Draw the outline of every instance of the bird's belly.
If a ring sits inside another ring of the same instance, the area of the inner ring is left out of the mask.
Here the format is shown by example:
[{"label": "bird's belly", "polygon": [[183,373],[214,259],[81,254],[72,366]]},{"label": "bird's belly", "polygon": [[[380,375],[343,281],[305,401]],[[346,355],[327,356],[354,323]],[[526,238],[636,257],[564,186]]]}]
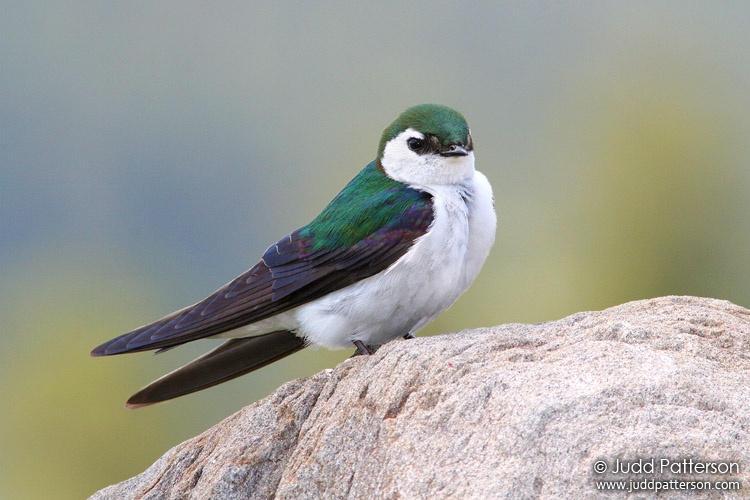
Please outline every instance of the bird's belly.
[{"label": "bird's belly", "polygon": [[390,274],[376,275],[300,307],[296,310],[300,333],[310,343],[332,348],[348,348],[354,340],[360,340],[369,345],[379,345],[417,330],[453,303],[460,293],[456,287],[457,277],[441,273],[420,272],[414,269],[393,270]]},{"label": "bird's belly", "polygon": [[299,334],[312,344],[333,348],[348,348],[354,340],[360,340],[366,344],[376,346],[417,331],[446,309],[457,299],[467,286],[464,272],[469,234],[465,205],[461,211],[441,208],[442,212],[429,232],[417,240],[410,250],[387,270],[304,305],[294,310],[299,326]]}]

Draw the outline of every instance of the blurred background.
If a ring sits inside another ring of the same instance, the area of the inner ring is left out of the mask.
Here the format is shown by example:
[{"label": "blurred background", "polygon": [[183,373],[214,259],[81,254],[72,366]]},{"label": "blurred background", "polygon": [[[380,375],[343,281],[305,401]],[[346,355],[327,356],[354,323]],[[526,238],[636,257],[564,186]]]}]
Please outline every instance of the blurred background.
[{"label": "blurred background", "polygon": [[347,359],[351,352],[305,352],[215,389],[142,410],[124,411],[123,401],[139,387],[215,345],[207,340],[154,357],[152,353],[93,359],[87,354],[94,345],[198,300],[253,265],[268,245],[310,220],[374,156],[382,130],[407,106],[434,101],[456,107],[469,119],[476,145],[477,165],[493,183],[500,223],[495,248],[476,283],[452,309],[421,333],[427,335],[510,322],[540,322],[633,300],[671,294],[710,296],[750,306],[750,4],[739,2],[471,2],[329,2],[314,7],[296,2],[253,3],[247,2],[67,2],[63,4],[1,1],[0,26],[0,331],[4,347],[0,352],[0,498],[78,498],[141,472],[163,453],[294,378],[310,375]]}]

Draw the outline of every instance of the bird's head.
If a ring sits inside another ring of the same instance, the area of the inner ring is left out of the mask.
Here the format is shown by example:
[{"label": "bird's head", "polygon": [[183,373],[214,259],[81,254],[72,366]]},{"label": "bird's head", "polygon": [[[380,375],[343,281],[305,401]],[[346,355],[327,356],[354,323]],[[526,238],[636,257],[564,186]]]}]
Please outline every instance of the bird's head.
[{"label": "bird's head", "polygon": [[468,124],[462,115],[453,109],[438,104],[422,104],[407,109],[388,127],[384,130],[379,146],[378,161],[384,172],[393,179],[407,184],[421,186],[456,184],[470,178],[474,172],[474,161],[473,144]]}]

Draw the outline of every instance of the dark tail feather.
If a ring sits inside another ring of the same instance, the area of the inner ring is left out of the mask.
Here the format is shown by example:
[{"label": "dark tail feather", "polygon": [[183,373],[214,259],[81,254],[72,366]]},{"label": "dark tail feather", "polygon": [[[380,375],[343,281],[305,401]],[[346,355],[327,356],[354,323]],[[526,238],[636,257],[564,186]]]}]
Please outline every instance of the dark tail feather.
[{"label": "dark tail feather", "polygon": [[130,409],[139,408],[205,389],[253,371],[302,349],[305,345],[304,340],[288,331],[278,331],[256,336],[229,340],[206,354],[156,380],[129,398],[125,406]]}]

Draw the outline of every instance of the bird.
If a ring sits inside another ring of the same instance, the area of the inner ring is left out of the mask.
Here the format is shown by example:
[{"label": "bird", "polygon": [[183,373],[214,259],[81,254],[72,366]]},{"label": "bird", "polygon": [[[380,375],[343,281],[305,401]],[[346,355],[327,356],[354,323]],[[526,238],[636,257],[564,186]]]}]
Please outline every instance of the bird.
[{"label": "bird", "polygon": [[198,339],[227,339],[218,347],[149,384],[126,400],[126,409],[139,408],[202,390],[248,373],[312,345],[331,349],[356,348],[354,355],[370,355],[382,344],[401,338],[408,339],[454,303],[478,275],[494,243],[497,219],[492,188],[486,176],[475,169],[474,144],[466,119],[454,109],[440,104],[419,104],[407,109],[383,131],[375,160],[365,166],[312,221],[269,246],[257,264],[203,300],[101,344],[90,352],[93,357],[154,350],[159,353]]}]

